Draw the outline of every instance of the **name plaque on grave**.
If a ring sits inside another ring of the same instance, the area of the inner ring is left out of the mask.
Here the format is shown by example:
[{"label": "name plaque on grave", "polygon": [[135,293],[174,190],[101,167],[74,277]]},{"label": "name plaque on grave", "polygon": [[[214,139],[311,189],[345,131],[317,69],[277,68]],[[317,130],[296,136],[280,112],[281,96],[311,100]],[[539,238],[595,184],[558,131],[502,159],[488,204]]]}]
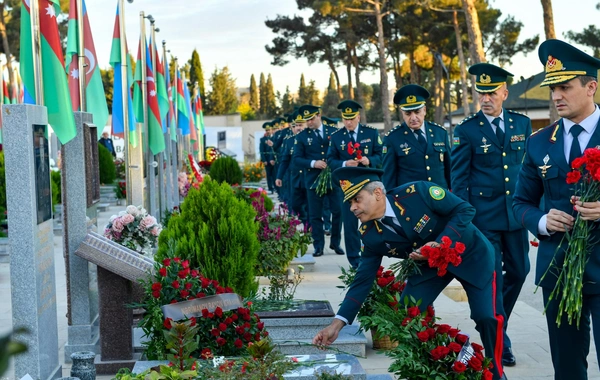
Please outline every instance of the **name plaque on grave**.
[{"label": "name plaque on grave", "polygon": [[100,190],[99,167],[98,151],[97,132],[97,127],[92,124],[84,123],[84,129],[83,127],[84,137],[85,162],[87,207],[90,207],[94,204],[98,203],[100,199]]},{"label": "name plaque on grave", "polygon": [[212,296],[208,296],[203,298],[186,301],[165,305],[161,307],[165,318],[170,318],[175,321],[193,317],[198,317],[202,316],[202,311],[205,309],[212,313],[218,307],[224,310],[233,310],[242,307],[241,299],[240,296],[234,293],[225,293]]},{"label": "name plaque on grave", "polygon": [[36,193],[37,213],[37,224],[40,224],[47,220],[51,219],[52,215],[50,174],[49,171],[49,155],[48,140],[46,136],[47,125],[33,125],[33,135],[34,165]]}]

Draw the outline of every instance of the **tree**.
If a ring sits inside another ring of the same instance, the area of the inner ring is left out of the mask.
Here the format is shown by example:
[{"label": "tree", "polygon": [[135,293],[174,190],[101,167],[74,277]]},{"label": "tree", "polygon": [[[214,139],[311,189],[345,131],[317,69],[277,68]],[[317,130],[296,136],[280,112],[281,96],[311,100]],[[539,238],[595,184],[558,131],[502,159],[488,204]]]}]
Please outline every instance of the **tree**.
[{"label": "tree", "polygon": [[535,35],[534,37],[525,39],[522,43],[517,43],[523,24],[522,22],[518,21],[512,16],[508,15],[501,23],[497,24],[493,34],[486,34],[488,37],[486,43],[487,49],[486,54],[491,60],[498,61],[500,66],[507,64],[511,64],[512,57],[519,53],[527,54],[535,49],[539,42],[539,36]]},{"label": "tree", "polygon": [[304,74],[301,74],[300,83],[300,85],[298,91],[298,95],[297,104],[300,106],[307,104],[311,104],[310,99],[308,95]]},{"label": "tree", "polygon": [[[463,11],[464,11],[466,18],[466,22],[469,41],[469,49],[471,61],[471,64],[485,62],[485,57],[483,49],[482,37],[479,25],[479,19],[477,11],[475,7],[475,0],[462,0]],[[475,86],[472,86],[472,93],[473,99],[477,99],[477,94]],[[478,102],[473,102],[476,113],[479,109],[479,105]]]},{"label": "tree", "polygon": [[103,86],[105,90],[105,94],[108,110],[112,110],[113,93],[114,77],[114,73],[113,68],[110,68],[106,70],[100,69]]},{"label": "tree", "polygon": [[190,93],[194,94],[193,93],[195,82],[198,82],[200,95],[204,99],[205,91],[204,77],[199,55],[196,49],[194,49],[191,58],[188,62],[190,68],[189,75],[190,89]]},{"label": "tree", "polygon": [[206,111],[208,115],[217,115],[228,114],[236,112],[238,105],[235,80],[232,78],[227,65],[220,70],[215,69],[210,78],[209,81],[211,89],[206,98]]},{"label": "tree", "polygon": [[331,73],[330,76],[329,85],[327,89],[323,100],[322,109],[323,114],[328,116],[337,115],[340,111],[336,108],[340,102],[340,98],[337,91],[335,80],[333,73]]},{"label": "tree", "polygon": [[250,79],[249,96],[249,105],[255,113],[259,110],[259,95],[257,86],[254,74],[252,74]]},{"label": "tree", "polygon": [[266,86],[266,82],[265,78],[264,73],[261,73],[260,77],[259,88],[259,114],[263,117],[265,117],[266,113],[266,103],[267,105],[266,95],[267,91]]},{"label": "tree", "polygon": [[269,74],[267,80],[266,84],[266,88],[265,101],[266,101],[265,108],[265,114],[270,118],[274,118],[277,114],[277,106],[273,83],[271,74]]},{"label": "tree", "polygon": [[576,43],[592,48],[594,57],[600,58],[600,30],[594,25],[589,25],[588,27],[584,28],[582,32],[578,32],[570,31],[565,32],[565,37],[570,40]]},{"label": "tree", "polygon": [[291,113],[293,112],[294,104],[292,95],[290,91],[289,86],[286,86],[286,90],[285,92],[279,99],[282,111],[285,113]]},{"label": "tree", "polygon": [[[545,35],[546,39],[556,39],[556,33],[555,31],[553,17],[552,0],[541,0],[543,11],[544,27]],[[549,97],[549,118],[551,122],[559,118],[558,113],[555,106],[550,92]]]}]

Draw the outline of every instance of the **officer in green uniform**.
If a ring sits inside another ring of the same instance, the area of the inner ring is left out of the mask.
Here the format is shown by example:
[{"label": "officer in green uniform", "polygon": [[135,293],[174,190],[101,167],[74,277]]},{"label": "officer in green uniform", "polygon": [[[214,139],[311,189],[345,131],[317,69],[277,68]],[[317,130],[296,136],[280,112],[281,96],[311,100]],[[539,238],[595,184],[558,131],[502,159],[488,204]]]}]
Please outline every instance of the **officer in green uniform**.
[{"label": "officer in green uniform", "polygon": [[425,121],[426,111],[426,101],[430,95],[426,89],[416,84],[408,84],[399,89],[394,96],[394,103],[399,106],[404,122],[387,133],[384,140],[383,157],[383,181],[386,187],[393,188],[408,182],[423,180],[433,182],[446,189],[450,188],[450,149],[447,130],[434,122]]},{"label": "officer in green uniform", "polygon": [[328,198],[332,216],[332,227],[330,244],[329,248],[333,250],[338,254],[345,254],[340,246],[341,238],[341,202],[338,194],[340,190],[338,186],[334,186],[322,196],[316,193],[316,188],[319,174],[327,167],[326,156],[331,136],[337,129],[322,124],[319,107],[312,105],[304,105],[299,108],[299,112],[307,123],[307,128],[296,136],[293,156],[294,164],[304,172],[305,183],[309,208],[309,218],[312,231],[313,243],[315,250],[313,257],[323,256],[325,244],[322,215],[323,211],[323,199]]},{"label": "officer in green uniform", "polygon": [[517,112],[504,109],[502,105],[508,94],[506,80],[511,74],[499,67],[486,63],[480,63],[470,67],[468,72],[476,76],[475,84],[481,109],[479,112],[466,118],[455,129],[453,139],[452,164],[452,189],[453,193],[473,205],[477,211],[473,222],[486,236],[495,248],[496,260],[496,272],[500,274],[504,269],[504,275],[498,277],[498,285],[503,294],[503,302],[498,304],[498,311],[505,316],[503,365],[514,366],[516,362],[506,330],[508,321],[530,268],[528,253],[529,247],[527,230],[513,217],[512,206],[514,192],[525,149],[525,141],[531,133],[531,123],[528,117]]},{"label": "officer in green uniform", "polygon": [[[572,202],[571,197],[574,193],[574,185],[566,183],[566,179],[574,159],[580,157],[585,149],[600,147],[600,110],[593,100],[598,87],[597,77],[600,61],[562,41],[556,40],[547,40],[540,45],[538,52],[539,58],[545,69],[545,78],[541,85],[550,87],[552,99],[561,118],[550,125],[531,135],[526,144],[524,160],[518,178],[513,205],[516,220],[539,239],[536,265],[535,282],[542,287],[552,359],[556,380],[588,379],[588,356],[590,345],[590,324],[597,346],[600,341],[600,242],[600,202]],[[562,299],[560,295],[549,302],[549,297],[555,286],[564,261],[564,249],[568,243],[564,232],[570,230],[578,214],[591,228],[589,243],[589,259],[583,271],[583,294],[581,318],[569,324],[566,316],[562,315],[560,327],[556,323],[558,315],[558,306]],[[600,350],[596,350],[597,359],[600,363]],[[550,268],[548,275],[543,275]]]},{"label": "officer in green uniform", "polygon": [[[382,159],[382,142],[377,130],[370,126],[360,124],[360,110],[363,106],[352,100],[344,100],[337,107],[341,112],[342,119],[345,127],[332,134],[327,157],[327,161],[332,170],[342,167],[367,167],[376,168],[380,167]],[[342,214],[344,229],[345,248],[348,261],[353,268],[357,268],[360,261],[361,244],[358,229],[358,221],[351,211],[349,203],[343,203],[342,208]]]},{"label": "officer in green uniform", "polygon": [[422,301],[421,308],[430,305],[454,277],[461,282],[467,294],[472,317],[480,334],[486,355],[492,359],[494,379],[504,376],[500,358],[502,350],[502,316],[495,314],[495,287],[494,255],[492,246],[482,233],[471,223],[475,210],[471,205],[434,183],[422,181],[408,183],[387,192],[380,180],[383,170],[359,167],[338,168],[334,173],[334,179],[339,182],[344,195],[344,201],[350,203],[352,211],[362,223],[360,228],[364,249],[356,276],[347,293],[333,322],[313,338],[313,344],[328,345],[333,342],[344,325],[352,322],[370,291],[382,260],[383,256],[405,259],[424,260],[418,251],[422,246],[439,244],[444,236],[455,242],[462,242],[467,247],[462,255],[462,263],[457,266],[449,265],[447,274],[438,277],[437,269],[422,264],[421,272],[410,276],[402,297],[412,297]]},{"label": "officer in green uniform", "polygon": [[260,150],[260,156],[265,168],[268,189],[272,194],[275,190],[275,179],[276,173],[274,172],[276,163],[275,158],[275,153],[272,146],[272,138],[271,140],[272,130],[273,126],[271,122],[266,122],[261,126],[265,130],[265,134],[260,140],[259,148]]}]

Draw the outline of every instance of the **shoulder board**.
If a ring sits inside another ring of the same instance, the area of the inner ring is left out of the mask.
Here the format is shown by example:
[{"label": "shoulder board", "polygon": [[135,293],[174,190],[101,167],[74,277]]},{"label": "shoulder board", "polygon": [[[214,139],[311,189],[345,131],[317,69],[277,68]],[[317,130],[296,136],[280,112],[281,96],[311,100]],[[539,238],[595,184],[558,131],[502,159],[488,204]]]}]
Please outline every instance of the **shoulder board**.
[{"label": "shoulder board", "polygon": [[507,110],[509,113],[514,114],[520,115],[528,119],[529,119],[529,116],[520,112],[513,110]]},{"label": "shoulder board", "polygon": [[529,137],[532,137],[543,131],[546,131],[550,129],[556,128],[559,123],[560,119],[559,119],[547,126],[539,129],[535,131],[533,131]]},{"label": "shoulder board", "polygon": [[282,138],[285,140],[291,138],[289,137],[294,137],[291,135],[286,135]]},{"label": "shoulder board", "polygon": [[457,124],[460,125],[469,120],[473,119],[477,114],[475,113],[473,114],[472,114],[464,119]]},{"label": "shoulder board", "polygon": [[333,135],[343,130],[345,128],[341,128],[337,129],[336,127],[336,130],[330,135]]},{"label": "shoulder board", "polygon": [[429,125],[430,124],[434,126],[438,127],[444,130],[446,130],[443,126],[434,122],[429,121]]},{"label": "shoulder board", "polygon": [[400,123],[398,126],[397,124],[397,126],[393,128],[384,135],[387,136],[389,135],[395,131],[399,129],[400,129],[401,125]]},{"label": "shoulder board", "polygon": [[361,236],[365,234],[367,232],[373,227],[374,223],[372,220],[361,225],[359,229]]},{"label": "shoulder board", "polygon": [[377,128],[374,127],[370,125],[362,125],[361,123],[361,127],[365,127],[367,128],[376,130]]}]

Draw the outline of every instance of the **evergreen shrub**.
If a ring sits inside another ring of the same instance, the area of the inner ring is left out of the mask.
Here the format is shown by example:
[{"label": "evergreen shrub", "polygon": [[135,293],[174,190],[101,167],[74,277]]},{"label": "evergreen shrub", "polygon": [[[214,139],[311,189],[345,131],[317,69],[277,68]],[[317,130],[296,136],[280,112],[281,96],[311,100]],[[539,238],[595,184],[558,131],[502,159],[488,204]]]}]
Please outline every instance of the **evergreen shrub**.
[{"label": "evergreen shrub", "polygon": [[[245,297],[257,289],[258,285],[255,278],[255,270],[260,245],[257,237],[258,225],[255,221],[256,213],[251,205],[237,198],[229,185],[225,183],[220,184],[215,180],[206,178],[198,189],[191,188],[180,208],[180,213],[172,216],[159,238],[159,248],[154,260],[159,261],[173,256],[190,261],[190,266],[199,269],[205,277],[216,280],[225,287],[232,287],[237,294]],[[169,240],[176,242],[176,247],[173,251],[168,249]]]},{"label": "evergreen shrub", "polygon": [[52,201],[52,205],[60,204],[62,203],[61,194],[61,172],[59,171],[51,171],[51,179]]},{"label": "evergreen shrub", "polygon": [[113,157],[109,151],[102,145],[98,143],[99,169],[100,183],[108,185],[113,184],[116,178],[116,169]]},{"label": "evergreen shrub", "polygon": [[235,159],[231,157],[224,156],[215,160],[211,165],[209,174],[211,178],[219,183],[226,182],[231,185],[238,184],[242,184],[243,180],[243,174],[241,169],[238,163]]}]

